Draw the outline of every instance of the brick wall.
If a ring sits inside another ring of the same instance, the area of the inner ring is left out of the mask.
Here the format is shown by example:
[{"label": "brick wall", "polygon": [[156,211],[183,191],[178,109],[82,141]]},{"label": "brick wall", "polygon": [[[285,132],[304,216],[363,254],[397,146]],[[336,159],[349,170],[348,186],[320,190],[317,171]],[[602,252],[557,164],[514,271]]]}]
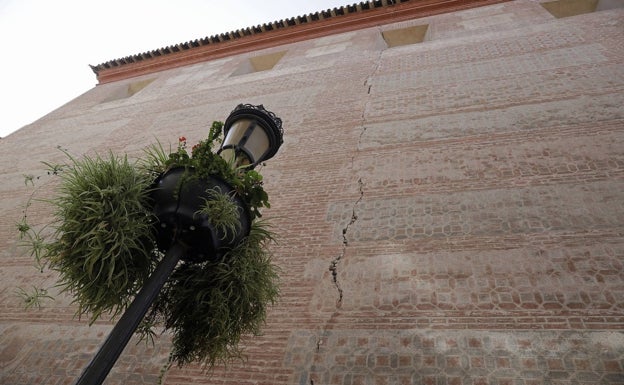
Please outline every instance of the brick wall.
[{"label": "brick wall", "polygon": [[[447,384],[624,384],[624,107],[624,10],[616,9],[555,20],[537,1],[523,0],[350,32],[101,85],[1,141],[0,208],[4,219],[0,224],[0,384],[72,384],[111,328],[104,320],[90,327],[75,318],[71,299],[54,289],[55,275],[38,271],[20,246],[15,225],[33,188],[25,185],[23,174],[42,175],[35,183],[45,194],[54,187],[38,161],[62,159],[57,144],[74,154],[111,149],[136,155],[155,138],[174,143],[182,134],[192,143],[203,138],[212,119],[223,120],[240,101],[264,105],[285,120],[285,144],[263,170],[273,207],[266,211],[280,237],[274,251],[282,271],[282,297],[271,312],[263,335],[244,340],[248,360],[204,374],[199,367],[172,368],[164,379],[165,384]],[[110,375],[107,384],[154,384],[167,357],[167,336],[163,336],[152,346],[130,343]],[[430,24],[424,43],[386,49],[381,31]],[[14,290],[32,285],[48,288],[57,300],[44,302],[42,309],[25,309]],[[272,70],[232,76],[251,56],[288,50]],[[132,97],[118,98],[129,84],[154,79]],[[30,212],[45,220],[46,207],[34,201]]]}]

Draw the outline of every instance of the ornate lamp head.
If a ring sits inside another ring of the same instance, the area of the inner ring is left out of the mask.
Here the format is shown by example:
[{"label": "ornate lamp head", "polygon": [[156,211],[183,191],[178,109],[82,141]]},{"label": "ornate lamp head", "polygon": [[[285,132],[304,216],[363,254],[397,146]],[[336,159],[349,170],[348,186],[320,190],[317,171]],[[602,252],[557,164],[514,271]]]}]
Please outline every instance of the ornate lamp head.
[{"label": "ornate lamp head", "polygon": [[237,166],[247,166],[252,169],[258,164],[273,157],[283,142],[283,135],[282,120],[273,113],[265,109],[263,105],[239,104],[228,117],[224,125],[224,140],[219,151],[220,156]]}]

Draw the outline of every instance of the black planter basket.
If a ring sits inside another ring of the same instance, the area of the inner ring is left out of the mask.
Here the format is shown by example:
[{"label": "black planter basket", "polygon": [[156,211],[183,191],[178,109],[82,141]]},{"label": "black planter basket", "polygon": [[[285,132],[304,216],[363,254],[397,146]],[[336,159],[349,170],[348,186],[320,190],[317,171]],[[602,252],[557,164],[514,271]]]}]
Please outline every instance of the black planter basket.
[{"label": "black planter basket", "polygon": [[[158,219],[154,226],[157,233],[157,246],[162,252],[166,252],[176,242],[185,246],[186,252],[182,259],[191,262],[199,262],[221,258],[228,251],[240,243],[243,238],[249,234],[251,223],[250,216],[244,203],[229,184],[222,180],[214,177],[198,178],[192,168],[177,167],[168,171],[156,179],[152,195],[154,203],[153,212]],[[211,197],[206,191],[216,189],[222,193],[230,195],[238,208],[240,227],[238,233],[225,233],[217,229],[211,224],[210,219],[199,211]]]}]

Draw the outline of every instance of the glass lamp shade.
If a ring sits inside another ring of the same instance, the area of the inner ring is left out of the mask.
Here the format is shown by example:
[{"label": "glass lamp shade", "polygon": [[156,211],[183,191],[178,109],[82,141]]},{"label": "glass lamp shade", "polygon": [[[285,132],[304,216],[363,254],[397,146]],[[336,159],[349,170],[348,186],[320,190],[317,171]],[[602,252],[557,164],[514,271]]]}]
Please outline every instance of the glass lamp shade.
[{"label": "glass lamp shade", "polygon": [[271,112],[266,110],[262,105],[256,106],[249,104],[240,104],[231,112],[224,125],[224,140],[219,151],[220,156],[235,166],[248,166],[252,168],[258,164],[273,157],[283,142],[283,131],[281,119]]}]

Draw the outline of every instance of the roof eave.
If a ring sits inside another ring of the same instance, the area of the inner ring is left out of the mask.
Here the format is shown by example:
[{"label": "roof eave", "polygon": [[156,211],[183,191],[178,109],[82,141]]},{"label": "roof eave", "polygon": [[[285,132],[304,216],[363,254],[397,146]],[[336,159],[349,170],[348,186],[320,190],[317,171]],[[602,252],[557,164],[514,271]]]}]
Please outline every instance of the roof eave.
[{"label": "roof eave", "polygon": [[103,84],[174,68],[296,42],[385,24],[457,11],[510,1],[505,0],[377,0],[342,7],[271,23],[204,38],[110,61],[91,67],[97,77],[99,84]]}]

